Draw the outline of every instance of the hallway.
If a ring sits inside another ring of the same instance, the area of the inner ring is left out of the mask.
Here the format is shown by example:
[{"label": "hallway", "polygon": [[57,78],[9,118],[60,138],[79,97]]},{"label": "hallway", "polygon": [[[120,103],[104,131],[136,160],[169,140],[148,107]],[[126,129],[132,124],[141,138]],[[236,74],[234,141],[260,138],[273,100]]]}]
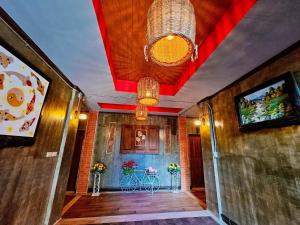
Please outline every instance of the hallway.
[{"label": "hallway", "polygon": [[300,155],[300,0],[65,0],[0,0],[0,225],[90,225],[94,224],[133,225],[300,225],[299,171]]}]

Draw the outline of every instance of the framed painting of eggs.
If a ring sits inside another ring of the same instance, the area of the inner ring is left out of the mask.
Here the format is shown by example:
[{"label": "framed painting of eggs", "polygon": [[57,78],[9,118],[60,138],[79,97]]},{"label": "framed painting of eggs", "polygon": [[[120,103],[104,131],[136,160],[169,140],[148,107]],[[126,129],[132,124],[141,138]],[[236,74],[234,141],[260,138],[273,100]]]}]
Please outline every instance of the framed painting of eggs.
[{"label": "framed painting of eggs", "polygon": [[2,45],[0,43],[0,147],[15,145],[15,146],[32,144],[34,139],[42,110],[50,82],[49,79],[42,75],[27,64]]}]

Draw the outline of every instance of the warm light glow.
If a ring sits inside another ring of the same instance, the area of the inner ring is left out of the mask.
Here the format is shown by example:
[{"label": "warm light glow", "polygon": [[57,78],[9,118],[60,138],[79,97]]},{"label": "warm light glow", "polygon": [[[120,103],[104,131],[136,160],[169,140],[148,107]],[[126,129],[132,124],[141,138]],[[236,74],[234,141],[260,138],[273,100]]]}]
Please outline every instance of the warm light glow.
[{"label": "warm light glow", "polygon": [[165,38],[167,38],[167,40],[171,40],[175,38],[174,37],[173,35],[169,35]]},{"label": "warm light glow", "polygon": [[137,90],[137,100],[139,104],[148,105],[155,105],[159,103],[159,84],[157,81],[150,77],[145,77],[141,79],[140,79],[138,83]]},{"label": "warm light glow", "polygon": [[199,120],[195,120],[194,123],[195,126],[200,126],[201,125],[201,121]]},{"label": "warm light glow", "polygon": [[197,46],[195,42],[196,30],[196,22],[193,4],[188,0],[154,0],[148,11],[147,24],[147,31],[146,36],[148,43],[144,48],[145,58],[148,62],[148,54],[153,62],[163,66],[174,66],[179,65],[190,59],[194,60],[197,56]]},{"label": "warm light glow", "polygon": [[87,118],[87,114],[83,113],[80,113],[79,118],[81,120],[86,120]]},{"label": "warm light glow", "polygon": [[144,105],[139,104],[138,106],[137,104],[136,111],[136,119],[140,121],[145,121],[147,118],[148,114],[147,107]]},{"label": "warm light glow", "polygon": [[223,121],[215,121],[214,124],[215,122],[215,127],[219,128],[223,128]]},{"label": "warm light glow", "polygon": [[153,56],[154,60],[165,63],[169,65],[175,65],[179,62],[184,58],[188,59],[189,57],[190,59],[190,53],[192,50],[192,44],[186,39],[180,36],[171,36],[174,37],[170,40],[168,36],[160,39],[155,42],[152,46],[150,50],[150,55]]}]

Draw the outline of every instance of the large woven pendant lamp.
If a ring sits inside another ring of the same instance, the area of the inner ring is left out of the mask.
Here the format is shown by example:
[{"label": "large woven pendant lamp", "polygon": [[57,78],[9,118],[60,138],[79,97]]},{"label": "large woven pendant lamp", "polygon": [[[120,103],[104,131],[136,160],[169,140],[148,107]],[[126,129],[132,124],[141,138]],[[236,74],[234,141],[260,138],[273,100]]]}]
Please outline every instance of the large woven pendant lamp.
[{"label": "large woven pendant lamp", "polygon": [[142,121],[146,120],[148,115],[147,107],[144,105],[138,104],[136,108],[136,118],[137,120]]},{"label": "large woven pendant lamp", "polygon": [[198,47],[195,43],[196,23],[193,5],[189,0],[154,0],[148,12],[147,23],[147,31],[146,36],[148,44],[145,46],[144,51],[146,61],[148,61],[148,55],[152,61],[163,66],[175,66],[181,64],[190,58],[193,62],[198,56]]},{"label": "large woven pendant lamp", "polygon": [[144,77],[139,80],[137,86],[137,99],[138,103],[145,105],[155,105],[159,103],[159,84],[157,81],[150,77]]}]

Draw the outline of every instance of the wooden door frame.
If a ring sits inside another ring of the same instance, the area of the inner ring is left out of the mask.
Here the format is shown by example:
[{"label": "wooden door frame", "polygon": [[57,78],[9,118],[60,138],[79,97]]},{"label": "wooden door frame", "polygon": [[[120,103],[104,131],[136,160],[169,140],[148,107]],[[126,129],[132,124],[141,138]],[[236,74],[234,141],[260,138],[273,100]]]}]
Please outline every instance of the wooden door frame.
[{"label": "wooden door frame", "polygon": [[202,151],[201,142],[201,138],[200,133],[198,134],[188,134],[188,142],[189,158],[189,163],[190,167],[189,165],[190,173],[190,189],[192,189],[192,174],[191,170],[192,170],[191,166],[191,162],[190,141],[189,137],[199,137],[200,139],[200,143],[201,159],[202,165],[203,181],[204,187],[202,188],[205,188],[204,170],[203,154]]}]

